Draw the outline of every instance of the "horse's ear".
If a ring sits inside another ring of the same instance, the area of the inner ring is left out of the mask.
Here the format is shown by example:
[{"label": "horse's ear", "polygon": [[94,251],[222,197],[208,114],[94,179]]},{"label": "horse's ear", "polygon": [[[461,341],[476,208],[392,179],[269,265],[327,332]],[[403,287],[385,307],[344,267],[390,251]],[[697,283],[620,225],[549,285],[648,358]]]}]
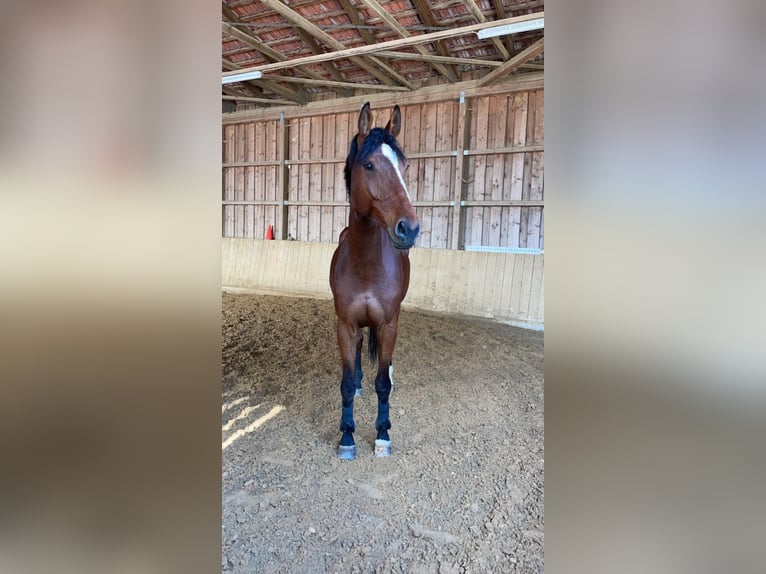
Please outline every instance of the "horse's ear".
[{"label": "horse's ear", "polygon": [[358,136],[364,139],[368,134],[372,126],[373,120],[370,108],[370,103],[366,102],[362,107],[360,113],[358,121]]},{"label": "horse's ear", "polygon": [[396,138],[400,132],[401,126],[401,114],[399,106],[395,105],[392,111],[391,117],[385,128],[388,131]]}]

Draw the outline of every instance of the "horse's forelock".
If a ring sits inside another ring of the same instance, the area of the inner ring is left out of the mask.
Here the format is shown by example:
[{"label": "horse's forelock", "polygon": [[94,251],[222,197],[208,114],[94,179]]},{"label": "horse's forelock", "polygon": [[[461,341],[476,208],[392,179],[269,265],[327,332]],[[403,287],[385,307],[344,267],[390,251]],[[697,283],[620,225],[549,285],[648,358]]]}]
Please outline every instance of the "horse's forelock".
[{"label": "horse's forelock", "polygon": [[356,161],[363,161],[384,143],[389,145],[395,152],[399,159],[404,159],[404,155],[395,137],[389,132],[382,128],[373,128],[363,142]]},{"label": "horse's forelock", "polygon": [[350,194],[351,178],[351,172],[353,165],[364,160],[377,149],[384,144],[388,144],[400,160],[406,158],[395,137],[385,129],[377,127],[371,130],[360,146],[358,145],[356,136],[352,139],[345,165],[344,174],[347,191],[347,198]]}]

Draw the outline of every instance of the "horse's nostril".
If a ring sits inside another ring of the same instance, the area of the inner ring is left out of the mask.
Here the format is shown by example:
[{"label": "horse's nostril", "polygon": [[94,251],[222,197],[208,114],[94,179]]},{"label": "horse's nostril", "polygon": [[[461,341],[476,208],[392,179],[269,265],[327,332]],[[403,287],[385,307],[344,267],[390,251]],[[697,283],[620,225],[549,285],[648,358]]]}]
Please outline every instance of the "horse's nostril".
[{"label": "horse's nostril", "polygon": [[407,238],[408,231],[406,223],[402,218],[396,225],[396,232],[397,236],[403,239]]}]

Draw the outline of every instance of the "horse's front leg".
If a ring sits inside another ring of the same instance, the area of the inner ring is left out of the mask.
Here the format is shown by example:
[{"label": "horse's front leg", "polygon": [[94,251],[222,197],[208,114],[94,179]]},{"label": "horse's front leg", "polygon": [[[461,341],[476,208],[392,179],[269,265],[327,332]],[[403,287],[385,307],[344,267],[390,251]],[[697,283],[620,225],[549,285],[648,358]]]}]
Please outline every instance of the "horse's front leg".
[{"label": "horse's front leg", "polygon": [[377,331],[379,344],[378,369],[375,382],[375,387],[378,398],[378,412],[376,423],[377,437],[375,441],[374,453],[376,457],[387,457],[391,455],[391,440],[388,432],[391,427],[389,412],[389,398],[392,387],[392,357],[396,340],[397,330],[397,323],[396,318],[390,323],[385,325]]},{"label": "horse's front leg", "polygon": [[342,402],[342,412],[339,430],[342,434],[338,450],[338,457],[345,460],[355,459],[356,454],[355,442],[353,436],[355,425],[353,414],[354,398],[356,389],[355,376],[355,355],[361,335],[361,331],[355,327],[339,320],[337,327],[337,336],[342,362],[342,377],[340,387]]},{"label": "horse's front leg", "polygon": [[362,374],[361,360],[362,336],[358,337],[358,341],[356,349],[355,364],[354,380],[355,384],[355,395],[360,397],[363,396],[362,386],[363,372]]}]

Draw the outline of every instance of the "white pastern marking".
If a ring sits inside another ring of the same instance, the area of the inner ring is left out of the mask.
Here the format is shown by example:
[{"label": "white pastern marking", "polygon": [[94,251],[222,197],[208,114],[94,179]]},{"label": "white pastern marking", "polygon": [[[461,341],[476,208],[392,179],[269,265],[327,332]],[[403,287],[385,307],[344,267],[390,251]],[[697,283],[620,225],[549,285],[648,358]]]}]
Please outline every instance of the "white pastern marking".
[{"label": "white pastern marking", "polygon": [[394,385],[393,376],[393,365],[391,365],[390,364],[388,374],[389,372],[389,378],[391,383],[392,389]]},{"label": "white pastern marking", "polygon": [[393,166],[401,184],[409,201],[411,201],[405,182],[399,167],[398,159],[395,152],[389,145],[385,143],[381,145],[381,150],[383,154],[390,162]]}]

